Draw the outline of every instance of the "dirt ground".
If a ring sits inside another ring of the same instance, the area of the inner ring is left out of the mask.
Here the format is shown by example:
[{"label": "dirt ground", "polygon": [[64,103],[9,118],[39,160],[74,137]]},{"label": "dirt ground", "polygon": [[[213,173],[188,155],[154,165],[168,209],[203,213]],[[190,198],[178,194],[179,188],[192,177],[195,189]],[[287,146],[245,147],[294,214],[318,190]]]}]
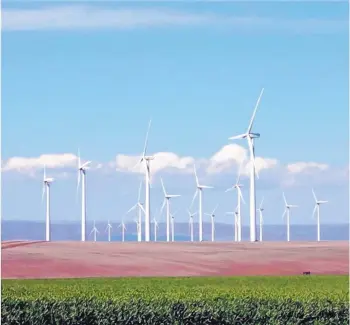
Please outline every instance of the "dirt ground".
[{"label": "dirt ground", "polygon": [[204,276],[237,275],[295,275],[300,274],[304,271],[309,271],[313,274],[349,274],[349,243],[345,241],[319,242],[275,242],[251,243],[247,242],[239,243],[214,243],[208,242],[196,243],[180,242],[176,243],[100,242],[51,242],[10,241],[2,243],[2,278],[61,278],[94,277],[147,276]]}]

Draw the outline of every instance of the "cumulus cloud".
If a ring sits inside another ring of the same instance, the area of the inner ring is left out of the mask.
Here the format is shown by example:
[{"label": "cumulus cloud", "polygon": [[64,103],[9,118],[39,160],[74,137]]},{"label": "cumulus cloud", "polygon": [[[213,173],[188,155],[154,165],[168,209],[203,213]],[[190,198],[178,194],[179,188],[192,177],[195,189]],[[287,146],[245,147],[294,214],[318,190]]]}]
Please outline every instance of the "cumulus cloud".
[{"label": "cumulus cloud", "polygon": [[323,163],[309,162],[295,162],[297,163],[292,163],[287,165],[287,169],[289,173],[295,174],[302,173],[307,173],[315,171],[323,171],[328,169],[329,167],[328,165]]},{"label": "cumulus cloud", "polygon": [[71,167],[76,166],[77,160],[77,156],[73,154],[69,153],[65,153],[61,154],[44,154],[37,157],[14,157],[10,158],[6,161],[3,162],[2,169],[4,171],[9,171],[13,170],[18,171],[26,171],[38,169],[42,168],[46,165],[46,168],[58,168]]},{"label": "cumulus cloud", "polygon": [[[209,159],[208,166],[206,170],[208,174],[216,174],[227,171],[235,166],[237,167],[242,163],[242,175],[249,175],[251,163],[248,159],[249,158],[247,149],[237,144],[229,144],[222,148],[217,152]],[[257,174],[264,169],[268,169],[276,167],[278,163],[277,159],[259,157],[255,157],[255,162]]]},{"label": "cumulus cloud", "polygon": [[[188,156],[181,157],[174,153],[170,152],[159,152],[154,154],[154,160],[151,160],[151,166],[152,174],[155,174],[162,170],[168,169],[172,169],[180,171],[186,173],[192,171],[193,164],[195,163],[195,158]],[[116,156],[116,168],[118,171],[122,171],[140,173],[144,173],[144,168],[143,164],[136,165],[139,160],[140,160],[140,156],[131,156],[120,154]]]}]

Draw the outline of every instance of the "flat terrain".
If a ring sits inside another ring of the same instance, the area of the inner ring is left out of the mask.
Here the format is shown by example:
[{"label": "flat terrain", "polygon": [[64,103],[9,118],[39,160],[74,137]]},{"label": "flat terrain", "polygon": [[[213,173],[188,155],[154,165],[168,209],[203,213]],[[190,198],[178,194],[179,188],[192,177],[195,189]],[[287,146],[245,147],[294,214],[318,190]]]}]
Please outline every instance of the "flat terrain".
[{"label": "flat terrain", "polygon": [[12,241],[2,243],[2,278],[62,278],[85,277],[156,276],[198,276],[261,275],[297,275],[309,270],[312,274],[349,274],[349,243],[345,241],[319,242],[295,242],[233,243],[190,243],[180,242],[176,243],[98,242],[36,242]]}]

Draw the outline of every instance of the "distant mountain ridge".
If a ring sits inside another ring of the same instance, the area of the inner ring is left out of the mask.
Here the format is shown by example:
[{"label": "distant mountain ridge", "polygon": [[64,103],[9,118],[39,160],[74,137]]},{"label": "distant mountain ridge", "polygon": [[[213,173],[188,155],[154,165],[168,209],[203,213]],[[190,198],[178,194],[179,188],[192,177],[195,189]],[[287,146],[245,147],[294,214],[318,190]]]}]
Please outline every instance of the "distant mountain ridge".
[{"label": "distant mountain ridge", "polygon": [[[45,223],[32,221],[17,221],[3,220],[1,226],[1,232],[2,240],[45,240]],[[51,227],[52,241],[76,240],[80,240],[80,223],[54,223]],[[321,226],[321,240],[349,240],[349,224],[336,224],[332,225],[326,224]],[[316,241],[316,225],[291,225],[291,241]],[[286,225],[265,225],[263,232],[263,240],[268,241],[286,241]],[[215,241],[233,241],[234,237],[234,230],[233,225],[220,223],[216,223]],[[188,241],[190,240],[188,223],[175,223],[175,241]],[[126,224],[125,241],[136,241],[136,222]],[[100,241],[107,241],[107,234],[106,230],[107,222],[97,222],[96,227],[100,232],[96,238]],[[112,223],[112,241],[121,241],[121,230],[117,227],[119,223]],[[166,227],[165,223],[159,223],[159,228],[157,232],[157,241],[165,241]],[[211,227],[210,223],[203,223],[203,234],[204,240],[209,241],[211,237]],[[242,237],[243,241],[249,241],[249,226],[244,226],[242,230]],[[194,236],[196,242],[198,239],[198,224],[194,224]],[[92,222],[87,224],[87,235],[89,235],[93,226]],[[153,242],[153,232],[154,228],[152,223],[151,228],[151,238]],[[92,240],[92,236],[88,236],[88,240]]]}]

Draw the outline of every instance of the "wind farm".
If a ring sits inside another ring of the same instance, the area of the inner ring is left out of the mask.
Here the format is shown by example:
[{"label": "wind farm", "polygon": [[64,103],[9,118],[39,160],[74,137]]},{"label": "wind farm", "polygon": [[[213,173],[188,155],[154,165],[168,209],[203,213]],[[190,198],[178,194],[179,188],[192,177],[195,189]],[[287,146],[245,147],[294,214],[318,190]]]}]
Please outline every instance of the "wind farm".
[{"label": "wind farm", "polygon": [[[176,205],[176,198],[180,198],[182,194],[169,194],[163,178],[159,178],[163,197],[163,201],[158,214],[150,212],[157,210],[152,208],[150,199],[153,188],[151,184],[151,161],[157,162],[156,157],[148,155],[147,151],[151,124],[151,119],[148,126],[142,153],[133,169],[140,168],[144,171],[144,181],[140,181],[137,193],[137,200],[122,217],[118,224],[114,227],[115,221],[108,220],[106,226],[107,242],[99,241],[100,234],[95,221],[87,239],[86,234],[87,215],[89,216],[86,193],[86,177],[91,161],[82,161],[79,148],[77,159],[78,178],[77,183],[77,196],[81,186],[81,243],[73,249],[78,242],[53,242],[50,235],[51,228],[50,207],[50,186],[54,179],[46,176],[46,167],[44,166],[42,201],[46,192],[45,244],[38,242],[3,242],[5,268],[3,273],[5,277],[18,277],[17,265],[22,258],[20,252],[33,250],[45,255],[58,254],[59,246],[77,259],[76,269],[82,270],[83,265],[78,256],[90,261],[91,250],[98,250],[101,260],[89,262],[91,266],[83,274],[90,276],[103,275],[95,263],[103,261],[106,276],[147,275],[173,275],[248,274],[262,275],[277,274],[293,274],[300,273],[301,268],[308,268],[317,273],[344,273],[348,265],[345,257],[346,249],[344,242],[332,243],[328,241],[321,242],[321,234],[320,205],[329,202],[324,200],[318,200],[313,187],[311,190],[315,205],[312,216],[316,216],[316,231],[315,242],[292,241],[291,230],[291,209],[299,206],[288,203],[284,191],[281,198],[285,208],[282,218],[286,221],[286,237],[284,241],[274,242],[266,241],[263,232],[265,221],[263,217],[264,205],[264,197],[256,208],[256,177],[259,181],[255,159],[254,139],[260,138],[260,134],[252,131],[258,109],[264,90],[262,89],[256,103],[246,133],[228,139],[248,139],[249,164],[244,168],[249,168],[250,181],[249,198],[248,240],[244,240],[242,236],[242,214],[241,203],[246,204],[242,191],[243,185],[241,181],[243,161],[237,162],[237,176],[235,184],[221,193],[236,191],[236,197],[231,195],[226,198],[234,210],[225,214],[226,222],[231,230],[230,239],[223,242],[217,239],[216,230],[216,217],[219,204],[210,212],[203,213],[203,190],[205,190],[205,198],[211,195],[209,189],[214,189],[213,186],[205,185],[199,180],[196,165],[192,166],[195,192],[188,209],[183,213],[188,215],[188,234],[178,242],[177,237],[176,216],[180,209],[173,212],[171,202]],[[129,265],[128,270],[119,265],[115,268],[111,266],[121,261],[122,255],[112,258],[113,262],[105,262],[111,251],[124,255],[125,248],[129,252],[127,258],[137,261],[143,254],[148,254],[163,261],[162,272],[145,265],[138,271],[133,271],[137,265]],[[165,266],[172,262],[174,258],[184,264],[188,257],[194,262],[198,257],[196,252],[205,250],[209,257],[201,261],[207,266],[191,268],[180,266],[183,270],[180,274],[178,268],[169,269]],[[245,250],[245,262],[230,262],[230,258],[222,256],[227,262],[220,261],[232,267],[216,268],[211,256],[222,250],[230,252],[235,259]],[[263,249],[264,256],[271,255],[275,267],[267,268],[255,257],[256,249]],[[315,251],[321,251],[316,265],[302,252],[311,248]],[[127,239],[131,230],[124,220],[133,220],[136,230],[135,244]],[[289,247],[299,254],[287,263],[278,250],[283,249],[288,254]],[[322,261],[331,257],[323,251],[330,246],[329,252],[335,260],[337,267],[334,269]],[[208,240],[204,240],[203,231],[204,218],[210,223],[210,234]],[[50,276],[44,272],[32,273],[24,271],[23,277]],[[160,233],[159,221],[164,214],[165,209],[165,233]],[[11,256],[18,250],[19,261]],[[117,232],[120,239],[118,244],[113,237]],[[77,276],[77,274],[65,271],[67,276]],[[194,210],[197,196],[198,198],[198,211]],[[48,273],[56,274],[48,265]],[[144,183],[144,197],[142,197],[142,187]],[[257,223],[256,215],[257,211],[259,216]],[[93,242],[93,247],[87,241]],[[197,224],[198,231],[194,231]],[[132,216],[136,211],[136,217]]]}]

